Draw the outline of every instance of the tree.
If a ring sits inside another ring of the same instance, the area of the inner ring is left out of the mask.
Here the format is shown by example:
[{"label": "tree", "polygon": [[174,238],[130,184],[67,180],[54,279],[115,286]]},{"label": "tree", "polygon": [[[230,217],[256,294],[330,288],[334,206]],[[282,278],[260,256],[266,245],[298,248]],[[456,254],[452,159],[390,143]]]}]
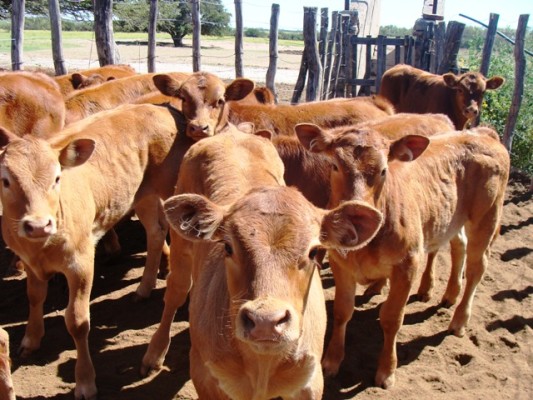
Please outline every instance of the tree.
[{"label": "tree", "polygon": [[[183,37],[192,32],[192,25],[191,6],[189,1],[185,0],[159,0],[158,31],[168,33],[171,37],[176,47],[183,46]],[[114,12],[118,20],[116,24],[119,29],[127,31],[147,31],[147,27],[149,11],[149,5],[147,1],[143,0],[116,0]],[[200,0],[201,24],[201,33],[205,35],[223,35],[229,28],[230,14],[224,8],[220,0],[211,0],[204,2]]]}]

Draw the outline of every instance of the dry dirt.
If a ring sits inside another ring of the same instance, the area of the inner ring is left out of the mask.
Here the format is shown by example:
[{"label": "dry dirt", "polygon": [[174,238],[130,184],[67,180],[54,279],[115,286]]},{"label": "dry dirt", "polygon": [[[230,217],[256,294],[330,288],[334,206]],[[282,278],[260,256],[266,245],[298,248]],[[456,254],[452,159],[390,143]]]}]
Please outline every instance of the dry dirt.
[{"label": "dry dirt", "polygon": [[[493,247],[489,267],[476,293],[471,322],[463,339],[448,335],[446,330],[454,309],[439,308],[438,303],[445,287],[449,270],[449,256],[445,249],[439,254],[435,295],[429,303],[421,303],[412,299],[407,306],[405,321],[398,338],[399,365],[396,385],[387,391],[372,386],[382,337],[378,316],[385,295],[365,300],[359,287],[356,296],[356,311],[347,331],[347,356],[337,377],[326,381],[324,399],[462,399],[533,399],[533,202],[529,179],[515,173],[511,177],[504,209],[501,234]],[[95,279],[92,296],[90,346],[97,375],[97,383],[101,400],[144,400],[196,399],[195,392],[188,374],[189,339],[186,306],[179,311],[172,328],[172,342],[163,370],[157,375],[141,381],[138,371],[141,359],[160,319],[165,281],[160,281],[150,300],[140,303],[132,303],[132,294],[139,282],[145,260],[144,233],[138,221],[129,221],[117,227],[124,251],[119,262],[109,263],[97,257]],[[45,308],[45,322],[46,332],[41,349],[28,359],[13,358],[13,376],[18,399],[72,399],[75,353],[73,342],[65,328],[63,315],[67,300],[65,281],[61,276],[51,281]],[[25,277],[0,279],[0,323],[11,335],[11,350],[14,355],[23,336],[28,307],[25,289]],[[334,287],[330,272],[327,268],[323,273],[323,283],[326,291],[328,314],[331,318]],[[0,277],[4,272],[11,257],[2,245],[0,255]]]},{"label": "dry dirt", "polygon": [[[387,391],[372,386],[382,336],[378,318],[379,306],[385,298],[384,294],[365,301],[358,288],[355,314],[348,326],[347,341],[347,356],[337,377],[326,381],[324,399],[472,399],[530,399],[533,394],[532,365],[533,313],[533,204],[532,193],[527,191],[529,180],[518,174],[513,174],[508,190],[503,216],[501,235],[494,244],[488,270],[479,286],[473,309],[473,316],[464,338],[447,335],[446,331],[453,309],[438,308],[437,304],[445,286],[449,269],[448,255],[445,250],[439,254],[436,291],[433,299],[428,303],[410,301],[398,342],[399,365],[396,385]],[[111,264],[98,257],[91,306],[91,320],[90,346],[97,374],[97,382],[101,400],[195,399],[195,392],[188,375],[188,356],[189,340],[186,306],[179,311],[172,328],[172,342],[163,370],[157,375],[143,380],[139,379],[138,370],[142,356],[159,321],[163,305],[164,281],[159,281],[151,299],[140,304],[132,302],[132,294],[139,282],[145,260],[144,233],[138,221],[128,221],[119,226],[118,232],[125,252],[119,261]],[[13,358],[13,373],[18,399],[71,399],[74,382],[75,347],[65,328],[63,315],[67,300],[65,281],[62,277],[52,279],[45,307],[46,334],[40,350],[28,359]],[[25,278],[21,276],[0,280],[0,323],[11,335],[11,350],[14,355],[23,335],[28,308],[25,290]],[[323,273],[323,282],[327,295],[327,310],[331,318],[334,289],[331,273],[327,268]],[[10,255],[1,247],[0,274],[4,273]]]}]

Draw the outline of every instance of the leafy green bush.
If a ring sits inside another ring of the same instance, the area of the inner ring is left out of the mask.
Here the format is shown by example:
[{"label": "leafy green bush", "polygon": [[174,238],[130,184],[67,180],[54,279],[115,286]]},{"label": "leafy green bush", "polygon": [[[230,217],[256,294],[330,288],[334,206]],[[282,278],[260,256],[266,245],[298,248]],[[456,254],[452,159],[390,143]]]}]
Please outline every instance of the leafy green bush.
[{"label": "leafy green bush", "polygon": [[[494,45],[488,76],[500,75],[506,79],[505,84],[497,90],[486,93],[481,116],[481,123],[488,124],[494,127],[502,138],[504,132],[514,92],[515,72],[514,46],[497,36]],[[533,114],[530,110],[533,110],[533,57],[526,55],[526,73],[524,79],[524,86],[521,107],[515,127],[511,155],[511,162],[514,167],[533,176]],[[484,31],[482,35],[472,35],[470,41],[463,41],[469,49],[468,54],[462,62],[471,70],[479,70],[482,56]],[[526,35],[525,46],[528,50],[533,50],[533,31],[530,30]]]}]

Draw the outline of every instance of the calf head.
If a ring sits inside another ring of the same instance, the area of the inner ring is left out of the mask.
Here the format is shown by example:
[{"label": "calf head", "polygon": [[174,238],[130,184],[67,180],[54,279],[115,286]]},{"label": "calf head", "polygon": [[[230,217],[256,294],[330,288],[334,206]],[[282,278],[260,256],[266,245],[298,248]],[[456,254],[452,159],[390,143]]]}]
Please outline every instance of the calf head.
[{"label": "calf head", "polygon": [[155,75],[153,79],[156,86],[163,94],[181,99],[182,103],[182,111],[187,121],[186,134],[194,140],[198,140],[215,134],[228,125],[226,101],[240,100],[248,95],[254,88],[254,81],[242,78],[238,78],[226,86],[222,80],[215,75],[205,72],[196,72],[183,82],[178,81],[166,74]]},{"label": "calf head", "polygon": [[504,78],[497,76],[487,79],[482,74],[475,72],[470,72],[457,76],[452,73],[447,73],[443,75],[444,84],[455,91],[456,95],[455,99],[456,105],[461,113],[467,120],[471,120],[475,118],[479,115],[484,95],[487,90],[493,90],[499,88],[504,82]]},{"label": "calf head", "polygon": [[324,154],[331,161],[331,194],[328,208],[336,207],[344,201],[353,199],[362,200],[380,209],[379,200],[387,179],[389,163],[393,161],[409,162],[414,160],[422,154],[429,144],[429,138],[418,135],[408,135],[396,140],[389,140],[374,130],[366,129],[360,130],[349,127],[343,127],[326,131],[313,124],[298,124],[295,128],[296,133],[303,146],[309,151]]},{"label": "calf head", "polygon": [[93,74],[87,77],[79,73],[73,73],[71,76],[71,82],[74,89],[81,89],[93,86],[99,85],[107,81],[113,80],[116,78],[112,77],[106,78],[100,74]]},{"label": "calf head", "polygon": [[296,189],[285,187],[270,187],[253,190],[228,208],[219,206],[200,195],[185,194],[172,197],[165,202],[165,213],[172,227],[185,238],[194,241],[215,241],[218,254],[225,267],[233,330],[237,340],[255,352],[263,354],[278,353],[288,349],[293,349],[302,333],[302,321],[311,284],[317,264],[314,259],[319,247],[333,248],[343,251],[355,249],[363,246],[371,240],[381,225],[382,218],[380,212],[365,204],[356,201],[348,202],[331,211],[321,210],[310,204]]},{"label": "calf head", "polygon": [[60,150],[54,149],[47,141],[28,135],[23,138],[19,138],[0,128],[0,146],[5,146],[0,154],[0,195],[4,213],[2,223],[2,231],[8,230],[13,234],[21,238],[36,242],[44,242],[57,232],[57,217],[59,210],[60,187],[62,170],[83,164],[91,156],[96,143],[90,139],[80,139],[74,140]]}]

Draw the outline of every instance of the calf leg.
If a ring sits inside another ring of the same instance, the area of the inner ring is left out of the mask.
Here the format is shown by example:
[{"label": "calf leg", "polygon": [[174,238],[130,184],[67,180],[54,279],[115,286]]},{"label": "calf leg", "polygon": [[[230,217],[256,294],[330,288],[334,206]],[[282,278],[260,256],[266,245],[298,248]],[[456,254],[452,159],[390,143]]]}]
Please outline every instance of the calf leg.
[{"label": "calf leg", "polygon": [[335,286],[334,313],[334,317],[332,335],[322,361],[322,367],[326,376],[333,376],[337,374],[345,354],[345,340],[347,323],[350,321],[353,315],[355,304],[355,297],[356,283],[350,271],[336,262],[334,258],[330,254],[330,267],[334,276]]},{"label": "calf leg", "polygon": [[80,265],[69,269],[66,274],[69,288],[69,302],[65,314],[65,320],[67,329],[74,340],[77,352],[77,356],[75,368],[75,398],[80,399],[89,400],[96,399],[97,391],[95,380],[95,372],[89,351],[88,338],[90,327],[90,316],[89,309],[90,295],[93,279],[94,248],[91,247],[92,252],[88,250],[84,255],[80,256]]},{"label": "calf leg", "polygon": [[5,400],[15,400],[15,396],[11,374],[11,363],[9,357],[9,338],[8,334],[4,329],[0,328],[0,399]]},{"label": "calf leg", "polygon": [[375,382],[377,386],[387,389],[393,386],[395,381],[395,372],[397,365],[397,361],[396,344],[397,334],[403,322],[405,306],[416,274],[418,259],[416,256],[408,256],[401,264],[393,266],[392,274],[390,278],[390,291],[387,299],[380,308],[380,323],[383,331],[384,339],[384,343],[378,363],[378,369],[375,378]]},{"label": "calf leg", "polygon": [[451,271],[446,290],[441,302],[445,307],[449,307],[456,303],[457,299],[461,290],[462,284],[464,265],[465,265],[467,240],[464,228],[462,228],[454,238],[450,241],[451,255],[452,262],[451,265]]},{"label": "calf leg", "polygon": [[432,293],[434,286],[434,262],[438,251],[428,253],[426,267],[422,275],[420,283],[417,294],[418,299],[423,302],[427,302],[431,299]]},{"label": "calf leg", "polygon": [[167,282],[164,298],[164,308],[161,320],[159,325],[151,340],[147,350],[143,358],[140,372],[142,376],[146,376],[153,370],[159,370],[162,365],[170,344],[170,335],[171,325],[178,308],[185,303],[188,294],[192,285],[192,243],[184,239],[176,233],[171,230],[170,263],[170,272],[167,278]]},{"label": "calf leg", "polygon": [[30,267],[26,268],[27,278],[27,292],[29,303],[29,315],[25,333],[19,349],[19,354],[24,358],[40,347],[41,340],[44,335],[44,325],[43,306],[46,298],[48,287],[48,282],[40,279],[36,276]]},{"label": "calf leg", "polygon": [[161,199],[156,196],[150,196],[141,200],[135,207],[136,214],[146,231],[147,243],[147,254],[146,263],[141,282],[136,291],[136,295],[140,298],[148,298],[156,285],[158,270],[160,265],[162,253],[165,247],[165,242],[168,229],[168,224],[164,216]]},{"label": "calf leg", "polygon": [[499,216],[496,212],[492,215],[488,214],[476,225],[470,224],[466,226],[468,239],[467,244],[466,267],[466,281],[465,290],[461,301],[456,309],[449,327],[449,331],[455,335],[461,337],[465,335],[465,328],[470,318],[473,300],[477,286],[481,279],[486,269],[488,262],[487,252],[490,244],[498,225]]}]

